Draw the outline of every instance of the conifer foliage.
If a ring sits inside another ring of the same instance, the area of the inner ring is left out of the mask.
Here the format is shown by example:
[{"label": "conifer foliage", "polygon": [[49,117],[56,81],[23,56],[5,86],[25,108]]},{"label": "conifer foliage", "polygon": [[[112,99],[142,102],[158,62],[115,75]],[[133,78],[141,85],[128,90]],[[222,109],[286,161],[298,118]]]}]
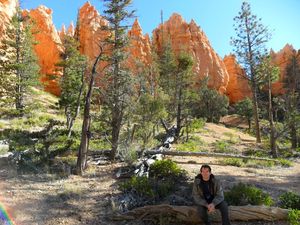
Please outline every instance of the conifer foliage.
[{"label": "conifer foliage", "polygon": [[261,23],[261,19],[258,19],[257,16],[252,14],[251,8],[249,3],[243,1],[239,14],[234,19],[235,23],[234,26],[236,33],[236,37],[232,38],[232,43],[239,62],[243,67],[249,80],[253,96],[253,108],[255,123],[256,134],[256,138],[257,142],[261,142],[260,127],[259,123],[258,108],[258,84],[262,78],[257,73],[258,66],[262,58],[266,55],[267,51],[265,46],[266,42],[270,39],[270,34],[267,28]]},{"label": "conifer foliage", "polygon": [[84,85],[85,84],[84,79],[87,64],[86,57],[80,54],[79,50],[79,44],[75,38],[71,36],[67,35],[62,39],[64,49],[64,53],[62,55],[62,61],[57,65],[62,68],[63,74],[60,81],[61,93],[59,101],[60,106],[64,108],[64,110],[67,122],[68,136],[70,137],[73,124],[80,111],[80,106],[83,99]]},{"label": "conifer foliage", "polygon": [[134,11],[130,11],[128,8],[131,4],[132,0],[103,0],[106,4],[106,10],[104,10],[106,20],[109,22],[109,26],[104,28],[111,34],[105,41],[111,50],[111,54],[106,57],[109,65],[105,73],[105,78],[109,83],[108,87],[103,92],[103,103],[108,112],[110,118],[111,136],[111,159],[114,160],[118,150],[120,133],[126,111],[126,110],[130,105],[130,97],[133,85],[131,72],[125,67],[124,62],[127,57],[125,48],[129,45],[127,34],[128,27],[126,23],[129,18],[133,17]]},{"label": "conifer foliage", "polygon": [[31,85],[37,84],[39,68],[36,56],[33,49],[34,41],[31,30],[31,26],[29,21],[30,17],[22,17],[20,8],[17,8],[16,13],[13,17],[6,32],[6,37],[2,43],[2,46],[0,54],[0,59],[1,65],[0,67],[1,83],[0,89],[1,99],[5,99],[5,102],[14,103],[16,109],[22,111],[25,106],[25,96],[29,91]]}]

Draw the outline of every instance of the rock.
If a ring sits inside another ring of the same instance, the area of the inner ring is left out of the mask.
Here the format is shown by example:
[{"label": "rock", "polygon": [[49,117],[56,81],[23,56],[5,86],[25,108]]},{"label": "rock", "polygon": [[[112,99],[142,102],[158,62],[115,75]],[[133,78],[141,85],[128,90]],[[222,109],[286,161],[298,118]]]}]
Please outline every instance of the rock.
[{"label": "rock", "polygon": [[33,33],[34,37],[38,43],[34,48],[39,60],[39,64],[41,68],[41,76],[40,80],[44,85],[45,90],[55,95],[60,95],[60,90],[57,78],[61,76],[61,73],[56,70],[56,65],[60,60],[60,56],[63,51],[60,38],[52,20],[52,10],[44,6],[39,6],[39,7],[28,12],[31,18],[34,22]]},{"label": "rock", "polygon": [[153,32],[153,43],[158,51],[158,53],[162,51],[163,44],[170,40],[172,48],[177,56],[181,52],[187,52],[193,57],[194,61],[194,65],[193,69],[196,75],[194,79],[197,83],[202,79],[208,76],[209,78],[208,86],[217,90],[221,93],[225,93],[228,82],[228,74],[225,66],[221,58],[217,54],[211,46],[209,41],[206,35],[196,23],[192,20],[189,24],[183,20],[183,18],[178,14],[174,13],[169,20],[162,24],[157,28]]},{"label": "rock", "polygon": [[[286,69],[288,64],[289,64],[291,56],[293,55],[293,53],[295,50],[292,45],[286,44],[283,49],[276,53],[273,51],[271,51],[271,55],[272,61],[275,65],[279,67],[280,71],[279,81],[273,83],[272,86],[272,92],[274,95],[278,95],[286,93],[285,92],[283,85],[283,82],[286,76]],[[300,62],[300,57],[299,59],[299,64]]]},{"label": "rock", "polygon": [[12,18],[16,11],[16,7],[18,4],[18,0],[0,0],[0,42],[4,36],[7,25],[9,22],[11,18]]},{"label": "rock", "polygon": [[[109,33],[108,31],[104,31],[101,27],[108,25],[108,21],[103,17],[99,13],[94,6],[91,5],[90,2],[86,2],[79,10],[79,15],[77,23],[77,28],[75,32],[75,37],[77,34],[80,44],[80,52],[85,55],[93,62],[99,54],[100,52],[99,44],[105,40],[108,37]],[[98,69],[100,71],[107,64],[103,62],[100,62]],[[96,86],[100,86],[99,79],[98,76],[95,81]]]},{"label": "rock", "polygon": [[132,70],[134,74],[138,74],[138,71],[151,63],[151,54],[150,39],[148,35],[144,36],[138,20],[136,19],[131,29],[128,33],[129,38],[130,42],[129,46],[127,50],[129,53],[129,57],[128,57],[126,65]]},{"label": "rock", "polygon": [[235,56],[231,54],[232,55],[225,56],[223,61],[224,61],[225,66],[229,75],[229,79],[228,84],[226,90],[226,94],[228,97],[231,104],[234,104],[242,100],[247,97],[251,98],[252,94],[251,89],[248,83],[248,80],[243,70],[237,62]]}]

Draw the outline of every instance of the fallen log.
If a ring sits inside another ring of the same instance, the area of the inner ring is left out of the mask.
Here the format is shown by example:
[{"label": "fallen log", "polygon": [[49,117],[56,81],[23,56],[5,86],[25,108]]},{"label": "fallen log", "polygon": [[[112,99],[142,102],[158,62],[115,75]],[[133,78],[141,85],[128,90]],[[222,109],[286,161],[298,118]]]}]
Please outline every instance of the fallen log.
[{"label": "fallen log", "polygon": [[[197,212],[197,208],[194,206],[176,206],[164,204],[160,205],[152,205],[141,207],[119,215],[115,215],[114,218],[116,220],[147,220],[151,218],[171,217],[185,224],[198,224],[202,222],[202,221]],[[249,205],[247,206],[229,206],[229,216],[231,221],[272,221],[287,220],[288,216],[288,210],[275,207],[257,206],[253,206]],[[210,215],[213,222],[221,222],[221,216],[219,210],[217,210]]]},{"label": "fallen log", "polygon": [[201,152],[186,152],[180,151],[162,150],[147,150],[149,151],[145,151],[145,155],[151,155],[158,154],[174,156],[187,156],[206,157],[214,157],[233,158],[237,158],[254,160],[258,160],[271,161],[275,162],[280,163],[279,160],[261,157],[256,157],[240,155],[232,154],[219,153]]}]

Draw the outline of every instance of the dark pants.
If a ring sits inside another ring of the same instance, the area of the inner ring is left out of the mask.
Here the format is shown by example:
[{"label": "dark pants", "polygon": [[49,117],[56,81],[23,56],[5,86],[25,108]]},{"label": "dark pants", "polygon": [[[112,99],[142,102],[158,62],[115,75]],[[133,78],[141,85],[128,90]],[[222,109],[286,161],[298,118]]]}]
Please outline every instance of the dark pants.
[{"label": "dark pants", "polygon": [[[230,221],[228,215],[228,207],[226,202],[224,201],[221,202],[221,203],[214,207],[219,210],[220,210],[222,218],[222,225],[230,225]],[[211,225],[210,219],[208,215],[207,208],[203,206],[198,206],[198,211],[200,216],[205,224],[206,225]]]}]

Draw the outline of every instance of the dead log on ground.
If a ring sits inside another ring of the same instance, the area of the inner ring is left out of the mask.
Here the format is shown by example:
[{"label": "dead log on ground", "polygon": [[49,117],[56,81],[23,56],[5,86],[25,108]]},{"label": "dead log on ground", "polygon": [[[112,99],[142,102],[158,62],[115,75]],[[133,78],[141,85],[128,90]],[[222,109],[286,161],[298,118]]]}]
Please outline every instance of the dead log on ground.
[{"label": "dead log on ground", "polygon": [[206,157],[213,157],[232,158],[237,158],[253,160],[257,160],[272,161],[277,163],[281,163],[278,160],[274,159],[259,157],[254,157],[241,155],[231,154],[219,153],[201,152],[188,152],[178,151],[162,150],[164,151],[156,150],[149,150],[145,152],[145,155],[151,155],[158,154],[174,156],[187,156]]},{"label": "dead log on ground", "polygon": [[[168,217],[172,217],[176,219],[176,221],[181,221],[185,224],[198,224],[202,222],[200,217],[198,215],[196,206],[175,206],[163,204],[161,205],[153,205],[141,207],[128,212],[123,214],[114,216],[114,220],[146,220],[155,218]],[[288,216],[288,210],[274,207],[258,206],[229,206],[229,215],[231,221],[256,221],[260,220],[265,221],[272,221],[287,220]],[[221,216],[219,210],[216,210],[211,216],[213,222],[221,222]]]}]

